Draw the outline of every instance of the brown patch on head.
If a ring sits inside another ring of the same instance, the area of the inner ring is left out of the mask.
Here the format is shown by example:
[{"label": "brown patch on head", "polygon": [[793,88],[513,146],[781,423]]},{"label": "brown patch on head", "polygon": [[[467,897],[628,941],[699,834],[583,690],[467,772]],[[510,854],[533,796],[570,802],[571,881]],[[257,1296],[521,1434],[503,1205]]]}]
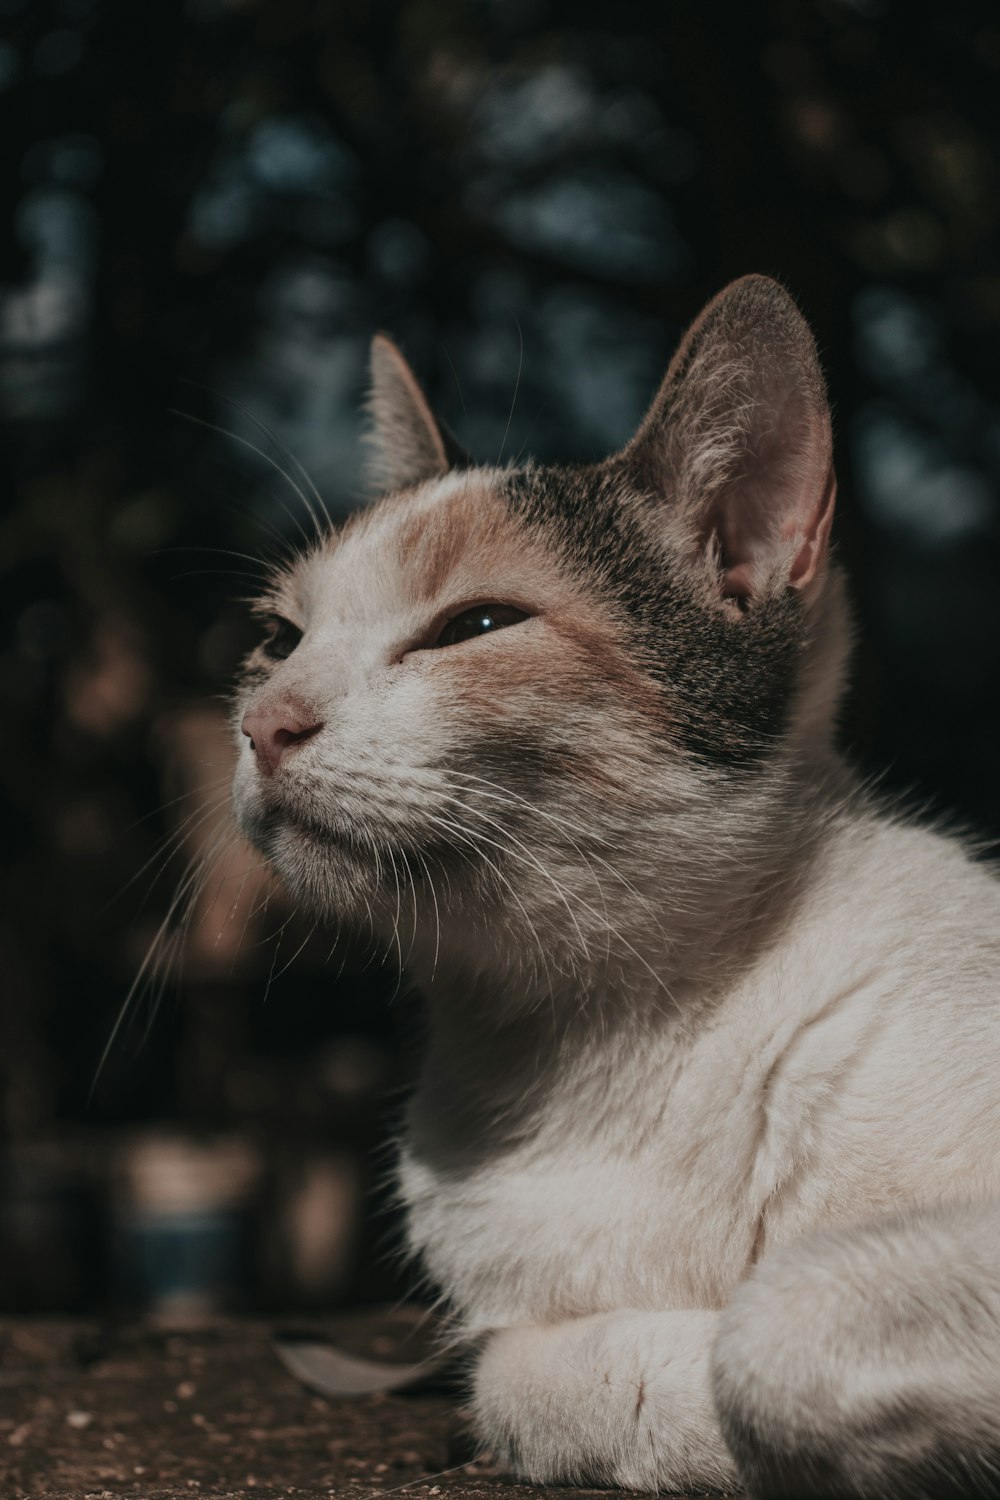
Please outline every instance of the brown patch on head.
[{"label": "brown patch on head", "polygon": [[463,478],[463,484],[432,505],[407,508],[396,535],[395,546],[399,562],[424,598],[431,598],[441,593],[459,568],[478,570],[487,577],[494,560],[492,549],[505,522],[515,531],[516,525],[508,513],[490,492],[489,486],[471,474]]},{"label": "brown patch on head", "polygon": [[633,769],[646,752],[669,734],[669,703],[662,687],[630,656],[624,631],[598,598],[581,589],[543,611],[539,618],[502,631],[462,653],[442,652],[430,666],[473,740],[469,769],[486,768],[529,787],[549,777],[572,781],[580,791],[621,803],[634,795]]},{"label": "brown patch on head", "polygon": [[381,535],[396,564],[401,592],[412,602],[434,608],[459,608],[482,602],[504,602],[524,607],[531,614],[565,606],[579,595],[579,585],[565,565],[565,560],[510,507],[503,485],[491,471],[471,471],[403,499],[392,499],[375,508]]},{"label": "brown patch on head", "polygon": [[600,682],[602,687],[610,690],[635,713],[645,718],[659,731],[666,726],[670,718],[667,698],[662,687],[622,645],[622,632],[610,630],[604,622],[598,623],[592,612],[563,613],[551,621],[552,627],[574,652],[582,670],[591,682]]}]

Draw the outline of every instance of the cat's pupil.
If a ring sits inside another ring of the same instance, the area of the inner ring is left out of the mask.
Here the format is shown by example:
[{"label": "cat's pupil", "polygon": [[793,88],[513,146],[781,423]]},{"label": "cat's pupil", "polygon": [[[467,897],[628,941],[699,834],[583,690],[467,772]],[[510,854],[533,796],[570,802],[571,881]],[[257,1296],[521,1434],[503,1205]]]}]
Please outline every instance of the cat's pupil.
[{"label": "cat's pupil", "polygon": [[275,660],[283,660],[290,656],[302,639],[302,631],[290,622],[277,616],[271,623],[271,632],[262,647],[264,654]]},{"label": "cat's pupil", "polygon": [[456,644],[517,623],[527,618],[525,612],[507,604],[476,605],[447,621],[435,645],[441,647]]}]

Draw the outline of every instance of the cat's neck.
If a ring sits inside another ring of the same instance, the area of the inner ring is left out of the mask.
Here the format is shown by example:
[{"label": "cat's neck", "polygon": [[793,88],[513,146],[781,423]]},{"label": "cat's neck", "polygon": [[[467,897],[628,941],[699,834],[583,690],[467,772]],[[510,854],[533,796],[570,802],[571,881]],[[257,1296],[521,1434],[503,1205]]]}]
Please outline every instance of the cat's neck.
[{"label": "cat's neck", "polygon": [[523,912],[526,930],[505,929],[486,913],[451,923],[443,916],[416,941],[407,965],[430,1004],[435,1025],[461,1033],[473,1013],[489,1028],[509,1018],[521,1025],[529,1015],[560,1017],[560,1028],[578,1017],[582,1026],[604,1030],[618,1017],[633,1025],[668,1016],[717,991],[780,935],[822,865],[823,852],[844,813],[856,818],[861,805],[856,777],[833,753],[795,762],[738,783],[721,783],[707,798],[715,804],[709,817],[704,798],[688,808],[674,801],[659,809],[653,799],[640,825],[610,834],[601,846],[614,857],[588,861],[588,875],[567,885],[550,876],[546,907]]},{"label": "cat's neck", "polygon": [[[531,1120],[546,1097],[570,1077],[577,1092],[595,1057],[594,1084],[605,1090],[613,1054],[665,1043],[679,1054],[710,1011],[765,951],[781,941],[800,905],[823,879],[824,853],[843,808],[852,804],[854,782],[841,764],[833,760],[820,776],[815,766],[800,783],[786,779],[782,786],[782,816],[765,818],[771,833],[767,841],[736,837],[712,854],[711,878],[686,890],[670,867],[672,843],[663,839],[663,869],[651,868],[634,898],[616,903],[603,946],[594,945],[585,957],[568,942],[563,954],[554,941],[549,969],[524,963],[515,944],[504,962],[478,964],[444,951],[416,965],[415,979],[426,997],[429,1037],[420,1095],[422,1113],[437,1119],[446,1135],[487,1133],[495,1146],[505,1132],[512,1141],[531,1128]],[[747,798],[768,798],[764,787],[747,791]]]}]

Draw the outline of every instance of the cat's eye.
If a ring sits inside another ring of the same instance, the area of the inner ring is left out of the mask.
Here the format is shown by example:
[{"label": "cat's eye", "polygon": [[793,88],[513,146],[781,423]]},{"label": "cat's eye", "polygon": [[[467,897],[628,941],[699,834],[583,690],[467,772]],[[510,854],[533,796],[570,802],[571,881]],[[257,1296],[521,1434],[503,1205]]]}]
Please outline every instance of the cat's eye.
[{"label": "cat's eye", "polygon": [[284,660],[290,656],[302,639],[304,633],[288,620],[278,616],[272,616],[269,621],[270,633],[262,644],[261,649],[264,655],[273,660]]},{"label": "cat's eye", "polygon": [[438,648],[455,645],[518,623],[528,618],[527,613],[512,606],[498,603],[485,603],[468,608],[447,621],[433,645]]}]

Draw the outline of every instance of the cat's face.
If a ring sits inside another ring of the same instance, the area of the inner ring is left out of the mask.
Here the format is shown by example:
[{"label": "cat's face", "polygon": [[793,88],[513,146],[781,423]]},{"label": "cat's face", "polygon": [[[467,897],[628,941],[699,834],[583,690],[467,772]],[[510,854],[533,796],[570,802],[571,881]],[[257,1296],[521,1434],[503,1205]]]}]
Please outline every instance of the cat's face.
[{"label": "cat's face", "polygon": [[[367,923],[427,967],[445,945],[466,966],[565,967],[634,915],[640,884],[671,858],[678,882],[697,876],[698,845],[725,814],[725,790],[761,780],[789,740],[801,702],[831,504],[828,425],[808,334],[789,301],[772,283],[750,282],[722,296],[690,334],[637,440],[618,459],[584,470],[450,468],[447,445],[398,353],[381,341],[375,350],[375,415],[390,494],[301,557],[261,603],[268,637],[248,662],[237,710],[241,746],[234,797],[241,826],[300,899],[327,915]],[[751,347],[735,377],[732,356],[748,328],[767,340],[767,320],[788,369],[759,383],[760,429],[743,422],[761,354]],[[741,415],[704,413],[728,381]]]},{"label": "cat's face", "polygon": [[476,471],[438,480],[370,509],[299,562],[261,605],[271,617],[270,635],[248,662],[238,715],[245,731],[234,791],[241,824],[293,888],[331,914],[395,918],[399,891],[408,935],[412,899],[467,912],[528,902],[537,915],[547,904],[539,850],[552,844],[552,828],[586,843],[599,836],[598,819],[587,829],[587,809],[602,798],[622,816],[641,814],[645,744],[670,733],[664,696],[636,663],[629,630],[618,610],[509,503],[507,475]]}]

